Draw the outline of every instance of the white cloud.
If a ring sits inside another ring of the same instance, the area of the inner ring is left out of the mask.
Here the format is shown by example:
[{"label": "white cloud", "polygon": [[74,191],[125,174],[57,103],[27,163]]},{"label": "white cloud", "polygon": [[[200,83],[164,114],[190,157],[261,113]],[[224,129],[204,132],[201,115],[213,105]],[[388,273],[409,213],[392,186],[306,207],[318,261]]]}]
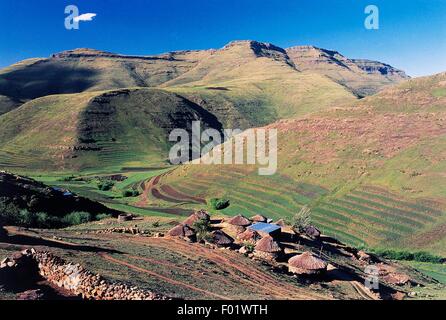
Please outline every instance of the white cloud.
[{"label": "white cloud", "polygon": [[74,22],[87,21],[92,21],[95,16],[96,18],[97,14],[93,13],[85,13],[87,14],[82,14],[76,17],[73,18]]}]

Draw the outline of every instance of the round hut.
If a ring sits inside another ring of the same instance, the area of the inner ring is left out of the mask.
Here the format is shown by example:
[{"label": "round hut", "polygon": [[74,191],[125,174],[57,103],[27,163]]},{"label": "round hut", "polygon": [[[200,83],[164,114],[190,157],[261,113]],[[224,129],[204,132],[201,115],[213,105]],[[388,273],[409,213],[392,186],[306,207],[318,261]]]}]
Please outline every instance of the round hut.
[{"label": "round hut", "polygon": [[255,246],[254,255],[257,257],[269,260],[273,260],[278,258],[278,257],[282,251],[282,250],[277,242],[270,236],[266,236],[259,240]]},{"label": "round hut", "polygon": [[256,215],[252,217],[251,216],[251,221],[256,222],[261,222],[266,223],[268,219],[265,216],[257,214],[258,215]]},{"label": "round hut", "polygon": [[289,272],[301,275],[317,275],[323,273],[327,270],[328,263],[324,260],[316,256],[310,252],[306,252],[302,254],[292,257],[288,262]]},{"label": "round hut", "polygon": [[232,218],[228,221],[227,222],[227,227],[228,227],[227,231],[235,236],[245,231],[246,227],[250,225],[251,225],[251,221],[245,217],[241,215],[239,215]]},{"label": "round hut", "polygon": [[237,240],[238,240],[241,242],[248,242],[254,244],[259,240],[261,239],[261,237],[259,233],[257,231],[249,229],[246,229],[245,231],[237,236]]},{"label": "round hut", "polygon": [[211,233],[211,243],[220,247],[226,247],[232,245],[234,241],[231,237],[224,232],[220,230],[218,230]]},{"label": "round hut", "polygon": [[242,227],[246,227],[250,225],[251,225],[251,221],[247,218],[241,215],[237,215],[229,220],[228,223],[231,225]]},{"label": "round hut", "polygon": [[187,225],[181,224],[180,224],[168,231],[168,236],[175,237],[183,238],[184,239],[193,241],[195,237],[196,234],[194,230]]},{"label": "round hut", "polygon": [[203,220],[210,221],[210,215],[204,210],[200,210],[195,212],[184,221],[183,224],[192,227],[195,222],[199,220]]}]

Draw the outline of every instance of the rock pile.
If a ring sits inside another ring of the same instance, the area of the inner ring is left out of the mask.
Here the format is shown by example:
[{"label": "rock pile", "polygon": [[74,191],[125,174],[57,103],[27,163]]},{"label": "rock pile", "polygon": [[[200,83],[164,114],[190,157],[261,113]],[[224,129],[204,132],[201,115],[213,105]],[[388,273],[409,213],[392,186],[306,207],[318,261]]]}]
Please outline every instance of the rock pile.
[{"label": "rock pile", "polygon": [[[138,289],[137,287],[131,287],[126,284],[107,281],[99,275],[95,275],[85,269],[80,264],[67,263],[62,259],[48,252],[37,252],[33,249],[29,249],[15,255],[11,258],[6,259],[1,263],[0,270],[7,268],[17,268],[25,260],[34,262],[34,266],[38,274],[49,282],[74,294],[88,300],[168,300],[163,296],[147,290]],[[28,274],[21,274],[23,276]]]},{"label": "rock pile", "polygon": [[136,226],[132,227],[116,227],[107,229],[99,230],[96,231],[97,234],[106,234],[119,233],[126,234],[139,235],[143,235],[148,234],[144,231],[143,231]]},{"label": "rock pile", "polygon": [[131,214],[120,214],[118,217],[118,222],[123,222],[132,221],[133,219],[133,215]]}]

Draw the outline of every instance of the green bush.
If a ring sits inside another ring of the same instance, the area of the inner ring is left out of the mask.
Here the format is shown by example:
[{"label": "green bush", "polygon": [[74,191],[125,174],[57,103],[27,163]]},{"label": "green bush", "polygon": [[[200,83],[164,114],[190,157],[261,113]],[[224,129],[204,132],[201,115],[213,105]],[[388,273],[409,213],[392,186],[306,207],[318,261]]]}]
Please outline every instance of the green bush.
[{"label": "green bush", "polygon": [[228,208],[230,205],[230,200],[226,199],[213,198],[211,199],[210,200],[210,206],[215,210],[222,210]]},{"label": "green bush", "polygon": [[122,196],[125,197],[136,197],[140,195],[139,191],[135,190],[125,190],[122,192]]},{"label": "green bush", "polygon": [[400,250],[384,249],[373,249],[372,252],[384,258],[392,260],[416,261],[418,262],[441,263],[443,264],[444,258],[437,256],[431,254],[427,252],[412,252]]},{"label": "green bush", "polygon": [[205,219],[200,219],[196,221],[195,221],[192,227],[195,230],[197,238],[197,241],[206,240],[208,239],[210,230],[211,230],[211,226],[209,221]]},{"label": "green bush", "polygon": [[152,223],[152,227],[156,228],[160,227],[160,222],[158,221],[154,221],[156,222]]},{"label": "green bush", "polygon": [[103,213],[104,214],[100,214],[96,215],[95,219],[99,221],[100,220],[109,219],[107,218],[112,218],[112,215],[107,214]]},{"label": "green bush", "polygon": [[115,182],[110,180],[107,180],[103,181],[99,181],[97,185],[99,190],[104,191],[109,191],[114,187],[115,183]]},{"label": "green bush", "polygon": [[73,212],[63,217],[62,221],[66,224],[70,226],[77,225],[85,223],[92,221],[92,216],[90,213],[86,212]]}]

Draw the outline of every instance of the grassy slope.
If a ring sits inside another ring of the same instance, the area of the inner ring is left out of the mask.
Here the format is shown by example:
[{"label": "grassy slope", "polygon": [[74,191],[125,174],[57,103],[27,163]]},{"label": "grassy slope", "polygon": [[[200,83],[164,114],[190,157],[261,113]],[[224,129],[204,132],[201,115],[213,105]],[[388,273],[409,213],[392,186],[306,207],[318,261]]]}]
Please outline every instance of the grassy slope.
[{"label": "grassy slope", "polygon": [[32,99],[52,94],[77,93],[88,91],[98,91],[140,86],[141,87],[153,87],[171,79],[191,69],[199,59],[207,55],[208,51],[195,52],[197,51],[172,53],[153,57],[130,57],[115,55],[88,49],[80,49],[75,51],[64,52],[47,59],[33,59],[24,61],[0,71],[0,94],[21,99]]},{"label": "grassy slope", "polygon": [[245,128],[267,124],[279,119],[292,118],[327,109],[339,102],[353,101],[354,97],[348,90],[325,77],[321,75],[309,73],[305,74],[298,72],[289,58],[280,48],[270,47],[255,42],[247,41],[233,43],[205,58],[192,70],[162,85],[174,91],[207,105],[207,109],[214,113],[219,117],[227,119],[227,125]]},{"label": "grassy slope", "polygon": [[167,157],[168,147],[167,134],[174,128],[190,128],[192,120],[200,119],[208,126],[218,127],[218,121],[210,114],[196,105],[174,94],[154,89],[128,89],[116,91],[87,93],[69,95],[57,95],[36,99],[0,117],[2,132],[0,139],[1,167],[21,167],[23,171],[44,170],[58,171],[99,170],[116,170],[124,166],[141,166],[162,165]]},{"label": "grassy slope", "polygon": [[[0,166],[5,167],[18,167],[24,170],[81,171],[95,171],[116,170],[126,166],[143,166],[160,165],[167,157],[168,145],[165,140],[169,131],[174,128],[190,128],[192,120],[202,119],[206,125],[214,127],[245,128],[267,124],[285,117],[294,117],[329,108],[337,102],[354,100],[353,96],[341,86],[320,75],[302,74],[296,70],[283,49],[255,42],[236,42],[219,51],[180,52],[154,58],[122,57],[89,50],[79,50],[63,53],[49,59],[35,59],[4,69],[0,74],[0,92],[10,88],[9,94],[27,98],[43,94],[87,90],[78,94],[49,96],[32,100],[16,110],[0,117],[1,129]],[[175,79],[166,83],[163,89],[174,93],[147,89],[131,90],[129,94],[124,90],[108,93],[104,91],[90,92],[90,90],[137,85],[157,85],[167,80],[166,74]],[[44,83],[32,81],[43,73],[46,75]],[[175,93],[179,93],[191,101],[178,97]],[[70,71],[68,75],[61,72],[63,68]],[[76,80],[87,82],[81,85]]]},{"label": "grassy slope", "polygon": [[325,232],[356,245],[382,245],[430,250],[440,254],[446,254],[444,249],[446,210],[444,177],[446,102],[444,96],[437,94],[445,87],[446,73],[428,78],[415,79],[350,106],[316,114],[306,118],[280,122],[271,126],[279,129],[279,173],[274,177],[259,177],[254,169],[241,166],[197,166],[191,165],[179,168],[162,179],[162,183],[167,183],[185,193],[204,197],[225,196],[232,200],[232,206],[226,210],[228,214],[242,213],[247,214],[263,213],[275,218],[284,217],[289,218],[305,204],[310,204],[313,209],[313,219]]}]

